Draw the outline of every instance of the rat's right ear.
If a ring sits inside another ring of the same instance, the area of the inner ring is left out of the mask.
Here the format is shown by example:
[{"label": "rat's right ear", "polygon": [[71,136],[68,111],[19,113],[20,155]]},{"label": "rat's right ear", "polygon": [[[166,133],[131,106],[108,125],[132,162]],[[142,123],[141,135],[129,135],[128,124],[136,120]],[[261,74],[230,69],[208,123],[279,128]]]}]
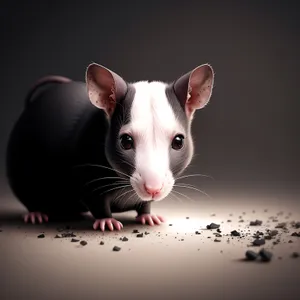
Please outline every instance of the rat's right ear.
[{"label": "rat's right ear", "polygon": [[127,85],[125,81],[117,74],[101,65],[95,63],[91,63],[87,68],[86,73],[86,84],[89,98],[93,105],[99,108],[104,110],[109,117],[111,117],[115,109],[117,102],[120,98],[124,97],[127,91]]},{"label": "rat's right ear", "polygon": [[185,109],[186,114],[189,119],[192,119],[195,111],[202,108],[206,106],[209,101],[211,96],[214,83],[214,72],[212,67],[208,64],[203,64],[182,76],[174,82],[173,87],[176,95],[181,104]]}]

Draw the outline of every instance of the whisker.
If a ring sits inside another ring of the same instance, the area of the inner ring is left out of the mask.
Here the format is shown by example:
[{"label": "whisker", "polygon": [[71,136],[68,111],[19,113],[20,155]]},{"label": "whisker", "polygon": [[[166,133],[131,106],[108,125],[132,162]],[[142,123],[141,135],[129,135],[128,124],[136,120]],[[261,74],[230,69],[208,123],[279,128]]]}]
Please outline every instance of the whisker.
[{"label": "whisker", "polygon": [[176,200],[177,199],[181,204],[182,202],[182,201],[179,197],[172,193],[172,190],[170,194],[171,194],[171,197],[172,195],[175,199]]},{"label": "whisker", "polygon": [[135,190],[132,190],[134,189],[127,191],[124,193],[115,198],[115,200],[116,200],[122,196],[123,196],[128,193]]},{"label": "whisker", "polygon": [[[117,185],[119,185],[123,183],[124,185],[124,182],[114,182],[116,183],[106,184],[108,185],[103,185],[99,187],[96,189],[95,190],[110,186]],[[126,181],[125,183],[127,183]]]},{"label": "whisker", "polygon": [[135,191],[134,189],[131,191],[135,192],[128,198],[128,200],[132,198],[131,197],[135,196],[134,195],[138,196]]},{"label": "whisker", "polygon": [[179,185],[175,185],[173,186],[184,188],[195,190],[205,195],[209,198],[212,199],[212,197],[203,191],[192,186]]},{"label": "whisker", "polygon": [[198,176],[203,177],[207,177],[212,179],[213,180],[215,179],[211,176],[203,174],[188,174],[190,175],[185,175],[177,178],[175,179],[176,181],[180,179],[191,177]]},{"label": "whisker", "polygon": [[121,159],[121,161],[130,166],[134,169],[135,169],[135,166],[128,162],[123,159]]},{"label": "whisker", "polygon": [[129,182],[129,180],[127,179],[123,179],[120,177],[101,177],[103,178],[98,178],[88,182],[85,184],[84,183],[84,187],[94,182],[107,179],[113,179],[122,180],[122,182]]},{"label": "whisker", "polygon": [[84,165],[80,165],[74,166],[74,168],[81,167],[89,166],[93,167],[97,167],[111,170],[121,174],[129,178],[130,178],[130,176],[122,172],[106,166],[95,164],[82,164]]},{"label": "whisker", "polygon": [[[119,186],[108,190],[98,195],[99,196],[103,194],[107,193],[113,190],[119,189],[131,186],[132,185],[121,185],[123,186]],[[97,188],[96,189],[91,192],[93,192],[100,189],[101,187]]]},{"label": "whisker", "polygon": [[134,193],[129,197],[127,198],[123,204],[123,207],[127,206],[126,205],[132,197],[136,195],[136,193],[134,189],[133,189],[130,191]]},{"label": "whisker", "polygon": [[196,202],[196,201],[187,196],[186,195],[174,190],[171,192],[174,192],[182,196],[183,196],[189,200],[193,201],[191,202]]}]

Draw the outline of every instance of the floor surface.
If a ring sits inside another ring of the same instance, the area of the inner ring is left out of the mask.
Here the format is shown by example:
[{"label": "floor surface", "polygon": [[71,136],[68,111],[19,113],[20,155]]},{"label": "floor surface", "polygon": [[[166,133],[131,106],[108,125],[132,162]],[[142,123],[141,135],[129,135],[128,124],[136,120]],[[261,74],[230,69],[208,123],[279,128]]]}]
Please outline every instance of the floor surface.
[{"label": "floor surface", "polygon": [[[266,193],[231,193],[227,192],[213,194],[212,199],[194,194],[187,194],[191,199],[182,196],[181,201],[169,198],[153,206],[153,212],[168,218],[165,224],[153,227],[139,225],[134,222],[134,212],[115,215],[125,225],[121,232],[99,232],[92,229],[92,219],[87,215],[84,220],[78,221],[37,225],[24,225],[20,216],[26,211],[8,191],[2,195],[0,205],[0,264],[1,268],[0,287],[0,299],[175,299],[287,299],[291,300],[300,298],[300,258],[290,256],[295,252],[300,253],[300,237],[292,236],[292,232],[300,232],[293,221],[300,222],[300,208],[299,195],[294,193],[289,195],[279,194],[273,195]],[[273,256],[270,262],[244,260],[246,249],[258,252],[263,248],[272,252]],[[261,246],[253,246],[254,234],[260,230],[267,237],[267,230],[278,230],[278,234]],[[87,245],[83,246],[78,242],[71,242],[72,237],[56,238],[62,227],[76,235],[75,239],[87,241]],[[222,237],[217,237],[219,241],[215,241],[217,230],[209,230],[205,227],[211,223],[219,224]],[[263,220],[261,226],[249,226],[250,221]],[[233,230],[240,232],[242,237],[230,236]],[[137,233],[133,233],[134,228],[143,233],[143,237],[137,237]],[[286,228],[274,228],[282,222],[286,222]],[[112,251],[114,246],[121,247],[120,251]],[[42,232],[46,234],[44,238],[36,238]],[[125,236],[127,241],[119,240]]]}]

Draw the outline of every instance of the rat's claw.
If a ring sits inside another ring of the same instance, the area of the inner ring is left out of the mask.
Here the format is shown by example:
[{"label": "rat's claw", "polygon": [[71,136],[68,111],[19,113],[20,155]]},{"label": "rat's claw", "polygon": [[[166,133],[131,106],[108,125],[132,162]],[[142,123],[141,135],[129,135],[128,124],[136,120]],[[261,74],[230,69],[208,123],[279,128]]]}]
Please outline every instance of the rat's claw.
[{"label": "rat's claw", "polygon": [[39,223],[43,223],[43,218],[47,223],[48,221],[48,216],[40,212],[31,212],[27,213],[24,217],[24,221],[26,224],[30,220],[32,224],[35,224],[36,217],[38,219]]},{"label": "rat's claw", "polygon": [[149,214],[142,214],[144,215],[137,216],[136,219],[137,221],[142,223],[143,225],[147,223],[151,226],[154,226],[155,224],[159,225],[163,222],[165,222],[165,219],[163,217]]},{"label": "rat's claw", "polygon": [[113,218],[107,218],[103,219],[99,219],[94,222],[93,227],[95,230],[99,227],[101,231],[105,231],[105,226],[106,226],[112,231],[113,231],[115,227],[117,230],[121,230],[123,228],[123,224],[117,220]]}]

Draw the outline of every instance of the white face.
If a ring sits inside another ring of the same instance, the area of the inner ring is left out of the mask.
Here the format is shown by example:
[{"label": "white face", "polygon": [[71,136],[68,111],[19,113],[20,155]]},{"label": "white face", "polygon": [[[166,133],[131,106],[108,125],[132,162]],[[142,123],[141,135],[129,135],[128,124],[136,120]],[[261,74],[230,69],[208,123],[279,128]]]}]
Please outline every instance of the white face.
[{"label": "white face", "polygon": [[138,82],[133,84],[136,91],[131,110],[131,122],[121,128],[120,135],[127,134],[133,138],[135,150],[135,170],[131,177],[130,182],[140,199],[146,201],[152,200],[159,201],[166,197],[172,189],[175,181],[170,168],[170,150],[172,141],[176,135],[181,134],[185,135],[185,131],[177,120],[172,108],[169,103],[165,93],[166,84],[159,82]]}]

